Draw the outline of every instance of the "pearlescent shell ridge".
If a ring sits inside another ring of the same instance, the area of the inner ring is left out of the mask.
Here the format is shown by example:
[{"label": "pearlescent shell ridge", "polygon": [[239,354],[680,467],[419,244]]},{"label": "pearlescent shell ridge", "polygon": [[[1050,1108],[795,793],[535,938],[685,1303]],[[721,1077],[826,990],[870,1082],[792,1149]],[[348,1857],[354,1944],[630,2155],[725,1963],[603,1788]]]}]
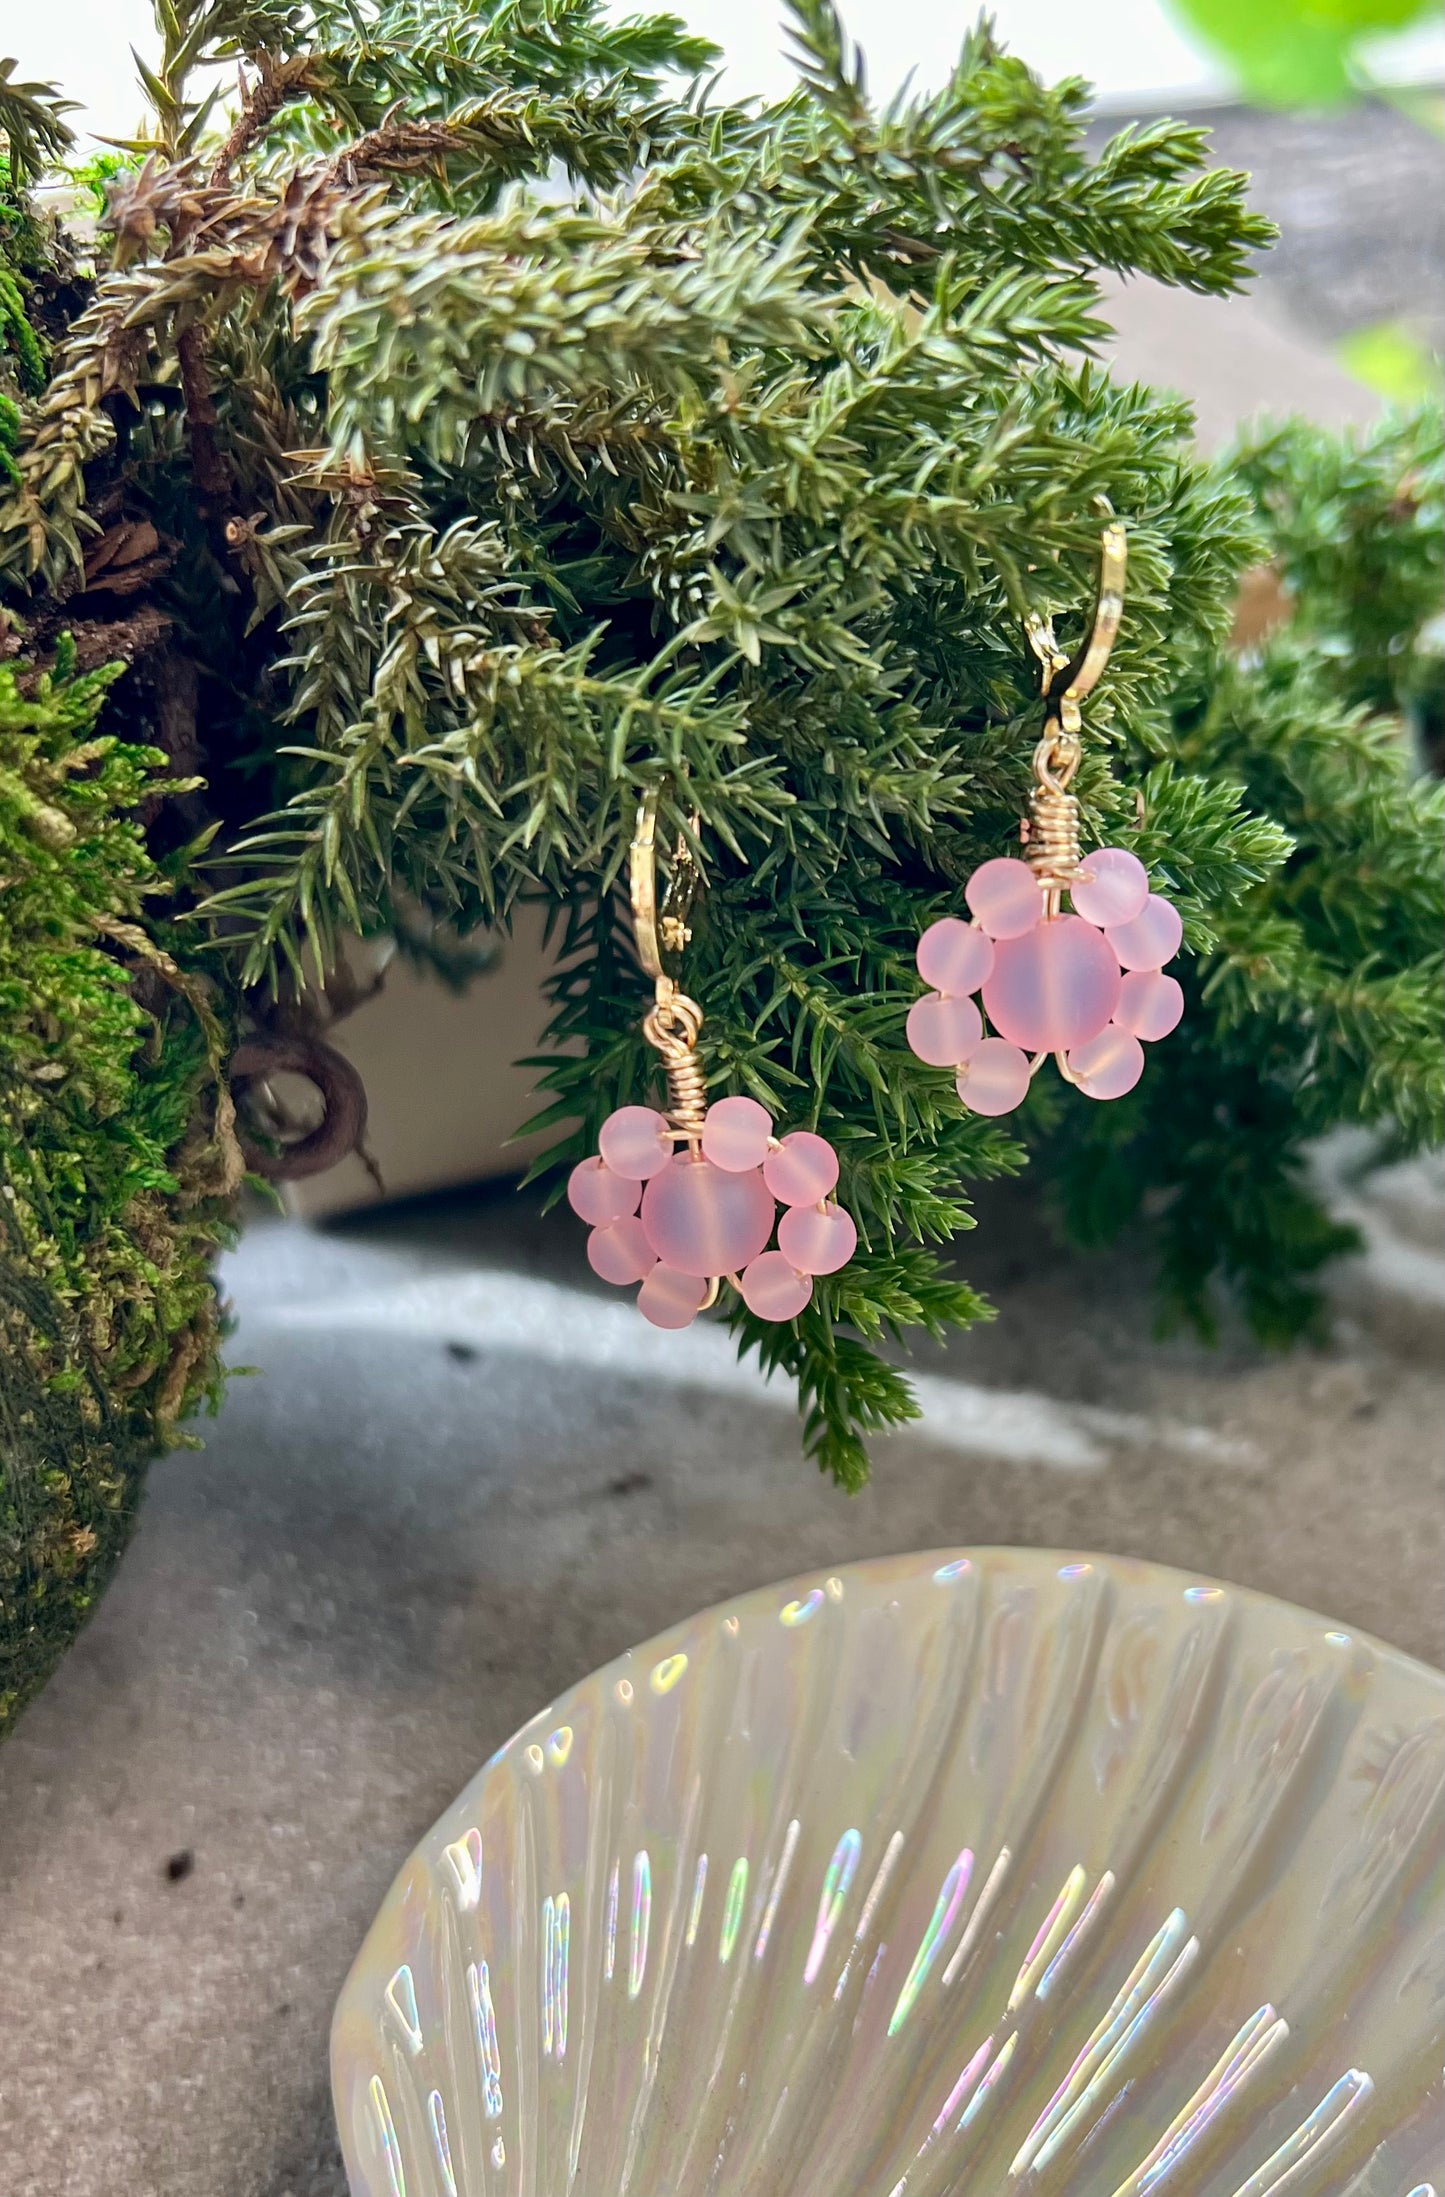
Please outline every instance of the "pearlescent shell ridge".
[{"label": "pearlescent shell ridge", "polygon": [[402,1867],[345,1984],[332,2030],[332,2090],[352,2197],[1155,2197],[1426,2197],[1443,2185],[1438,1915],[1445,1680],[1378,1642],[1259,1595],[1139,1562],[987,1548],[888,1558],[765,1588],[678,1625],[568,1690],[496,1753]]}]

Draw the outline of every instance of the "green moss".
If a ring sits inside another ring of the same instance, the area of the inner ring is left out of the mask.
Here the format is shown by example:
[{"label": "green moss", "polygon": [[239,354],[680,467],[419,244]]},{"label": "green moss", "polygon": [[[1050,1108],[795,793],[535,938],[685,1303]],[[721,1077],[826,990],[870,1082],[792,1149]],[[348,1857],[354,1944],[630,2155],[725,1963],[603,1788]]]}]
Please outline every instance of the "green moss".
[{"label": "green moss", "polygon": [[224,1037],[203,983],[170,953],[155,905],[166,886],[132,813],[162,788],[159,753],[95,735],[95,723],[117,668],[67,677],[63,649],[58,676],[21,678],[0,665],[0,1733],[48,1671],[92,1606],[129,1533],[148,1457],[175,1440],[178,1421],[216,1395],[219,1314],[209,1268],[241,1173],[226,1103],[215,1114],[216,1068]]}]

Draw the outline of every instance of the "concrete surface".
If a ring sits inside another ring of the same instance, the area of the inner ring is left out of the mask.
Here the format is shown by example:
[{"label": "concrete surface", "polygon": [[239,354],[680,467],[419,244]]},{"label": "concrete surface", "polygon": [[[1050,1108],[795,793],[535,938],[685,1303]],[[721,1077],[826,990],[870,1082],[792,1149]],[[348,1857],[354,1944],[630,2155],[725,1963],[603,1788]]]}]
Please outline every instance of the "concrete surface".
[{"label": "concrete surface", "polygon": [[1427,1362],[1445,1365],[1445,1154],[1434,1152],[1385,1168],[1363,1173],[1372,1141],[1365,1131],[1341,1130],[1316,1148],[1313,1167],[1319,1187],[1339,1219],[1355,1227],[1363,1238],[1360,1255],[1338,1264],[1332,1275],[1332,1300],[1342,1315],[1396,1350],[1416,1354]]},{"label": "concrete surface", "polygon": [[227,1267],[240,1324],[231,1355],[263,1370],[238,1384],[202,1455],[179,1455],[155,1470],[136,1541],[97,1617],[0,1758],[0,2112],[9,2197],[342,2197],[325,2083],[331,2002],[387,1884],[407,1849],[497,1743],[571,1680],[685,1612],[777,1575],[870,1553],[952,1542],[1056,1543],[1149,1556],[1287,1595],[1433,1658],[1440,1649],[1443,1383],[1434,1367],[1354,1329],[1330,1352],[1279,1359],[1149,1340],[1152,1308],[1135,1259],[1043,1258],[1037,1215],[1009,1191],[962,1247],[965,1270],[993,1292],[1001,1317],[923,1365],[924,1426],[880,1446],[873,1488],[848,1501],[800,1461],[790,1394],[737,1367],[718,1330],[657,1336],[587,1274],[577,1225],[502,1190],[325,1234],[263,1221]]}]

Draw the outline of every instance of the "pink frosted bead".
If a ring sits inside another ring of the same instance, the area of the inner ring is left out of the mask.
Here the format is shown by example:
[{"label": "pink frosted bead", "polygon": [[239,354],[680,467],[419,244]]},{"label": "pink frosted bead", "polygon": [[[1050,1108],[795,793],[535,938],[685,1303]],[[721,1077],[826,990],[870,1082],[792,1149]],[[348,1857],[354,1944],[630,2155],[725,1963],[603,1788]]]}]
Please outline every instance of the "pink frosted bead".
[{"label": "pink frosted bead", "polygon": [[991,940],[1009,940],[1026,933],[1039,922],[1043,912],[1043,900],[1037,880],[1028,865],[1013,858],[997,858],[986,862],[973,872],[965,887],[965,901]]},{"label": "pink frosted bead", "polygon": [[1095,1036],[1110,1019],[1119,996],[1121,976],[1110,938],[1077,916],[1060,915],[1020,937],[999,942],[994,972],[983,992],[984,1007],[1000,1036],[1029,1051],[1066,1050]]},{"label": "pink frosted bead", "polygon": [[684,1273],[707,1278],[739,1270],[763,1250],[772,1231],[775,1207],[760,1170],[731,1174],[685,1152],[649,1181],[642,1200],[641,1222],[659,1259]]},{"label": "pink frosted bead", "polygon": [[959,1071],[956,1082],[959,1097],[969,1110],[985,1116],[998,1116],[1013,1110],[1025,1096],[1031,1079],[1028,1058],[1018,1047],[997,1037],[984,1040]]},{"label": "pink frosted bead", "polygon": [[616,1286],[641,1281],[657,1262],[657,1255],[645,1233],[640,1219],[629,1215],[592,1230],[587,1242],[587,1257],[592,1268],[602,1279]]},{"label": "pink frosted bead", "polygon": [[614,1173],[629,1180],[646,1181],[661,1170],[673,1156],[672,1136],[665,1117],[656,1110],[640,1106],[626,1106],[613,1112],[602,1125],[599,1140],[600,1157]]},{"label": "pink frosted bead", "polygon": [[772,1119],[760,1103],[743,1096],[722,1098],[708,1108],[703,1122],[702,1147],[706,1159],[727,1172],[744,1172],[761,1167],[766,1157],[773,1128]]},{"label": "pink frosted bead", "polygon": [[1144,1052],[1137,1038],[1111,1022],[1103,1031],[1084,1044],[1070,1050],[1067,1056],[1069,1070],[1086,1095],[1097,1100],[1116,1099],[1131,1090],[1139,1080],[1144,1068]]},{"label": "pink frosted bead", "polygon": [[946,997],[931,992],[915,1002],[907,1016],[906,1031],[908,1044],[918,1058],[934,1067],[952,1067],[965,1059],[983,1036],[982,1016],[972,998]]},{"label": "pink frosted bead", "polygon": [[1182,921],[1176,908],[1161,896],[1149,895],[1139,914],[1130,922],[1110,926],[1105,935],[1125,970],[1153,971],[1161,969],[1178,951],[1182,938]]},{"label": "pink frosted bead", "polygon": [[796,1131],[785,1136],[777,1149],[770,1152],[763,1164],[764,1182],[778,1202],[788,1206],[814,1204],[826,1198],[838,1182],[839,1166],[836,1152],[826,1139],[812,1132]]},{"label": "pink frosted bead", "polygon": [[922,980],[934,990],[948,997],[962,997],[977,990],[989,975],[993,965],[993,948],[989,936],[982,930],[951,916],[936,921],[921,936],[916,953],[916,963]]},{"label": "pink frosted bead", "polygon": [[778,1225],[778,1248],[784,1259],[803,1274],[826,1275],[841,1269],[851,1257],[857,1245],[857,1228],[846,1210],[831,1204],[821,1209],[816,1206],[793,1206],[784,1213]]},{"label": "pink frosted bead", "polygon": [[1124,849],[1109,847],[1090,852],[1081,864],[1086,876],[1076,880],[1069,888],[1073,908],[1081,917],[1101,928],[1131,922],[1143,908],[1149,893],[1147,872],[1136,856]]},{"label": "pink frosted bead", "polygon": [[1120,1028],[1143,1040],[1156,1041],[1168,1035],[1180,1022],[1184,1007],[1184,994],[1177,980],[1158,971],[1129,971],[1122,980],[1119,1002],[1112,1019]]},{"label": "pink frosted bead", "polygon": [[567,1198],[574,1212],[585,1222],[601,1227],[636,1212],[641,1193],[639,1182],[614,1174],[598,1156],[581,1161],[571,1172],[567,1186]]},{"label": "pink frosted bead", "polygon": [[690,1325],[700,1309],[708,1287],[707,1279],[680,1272],[659,1262],[653,1266],[643,1283],[637,1299],[638,1308],[653,1325],[665,1329],[680,1329]]},{"label": "pink frosted bead", "polygon": [[780,1251],[772,1250],[763,1253],[745,1268],[740,1277],[741,1294],[749,1309],[758,1317],[772,1321],[785,1321],[793,1318],[804,1309],[812,1297],[813,1285],[811,1276],[794,1268]]}]

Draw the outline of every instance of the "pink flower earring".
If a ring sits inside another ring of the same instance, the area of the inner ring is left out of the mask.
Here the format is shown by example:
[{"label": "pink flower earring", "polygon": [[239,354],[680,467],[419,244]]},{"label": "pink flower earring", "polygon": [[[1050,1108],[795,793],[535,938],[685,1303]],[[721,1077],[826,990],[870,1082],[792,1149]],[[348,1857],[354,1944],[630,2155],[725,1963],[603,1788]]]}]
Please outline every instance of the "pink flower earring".
[{"label": "pink flower earring", "polygon": [[631,855],[631,901],[639,960],[655,985],[655,1000],[641,1027],[665,1066],[669,1103],[665,1112],[637,1104],[616,1109],[601,1126],[598,1154],[577,1164],[566,1190],[572,1209],[590,1225],[587,1259],[600,1278],[620,1286],[639,1283],[638,1307],[655,1326],[681,1329],[717,1300],[725,1280],[758,1318],[780,1322],[795,1318],[812,1298],[814,1279],[846,1266],[858,1242],[854,1221],[831,1197],[839,1175],[837,1155],[825,1138],[803,1129],[779,1137],[764,1106],[742,1095],[709,1102],[696,1051],[704,1013],[663,969],[662,950],[678,955],[690,939],[685,917],[697,879],[685,842],[679,839],[660,918],[656,896],[655,793],[648,793],[640,806]]},{"label": "pink flower earring", "polygon": [[1020,828],[1026,857],[988,860],[971,874],[963,891],[973,921],[946,916],[924,932],[916,952],[919,973],[932,990],[914,1004],[907,1021],[908,1044],[921,1061],[953,1070],[960,1099],[973,1112],[994,1117],[1016,1108],[1049,1053],[1066,1080],[1097,1101],[1120,1097],[1136,1085],[1145,1066],[1141,1041],[1163,1039],[1181,1020],[1184,993],[1176,980],[1162,972],[1181,944],[1182,922],[1171,902],[1151,892],[1145,866],[1126,849],[1111,847],[1080,855],[1078,803],[1069,790],[1082,756],[1080,701],[1093,689],[1107,662],[1121,620],[1127,553],[1122,524],[1104,530],[1099,602],[1087,647],[1073,663],[1059,651],[1049,621],[1035,617],[1027,634],[1041,665],[1050,718],[1032,759],[1035,782],[1028,819]]}]

